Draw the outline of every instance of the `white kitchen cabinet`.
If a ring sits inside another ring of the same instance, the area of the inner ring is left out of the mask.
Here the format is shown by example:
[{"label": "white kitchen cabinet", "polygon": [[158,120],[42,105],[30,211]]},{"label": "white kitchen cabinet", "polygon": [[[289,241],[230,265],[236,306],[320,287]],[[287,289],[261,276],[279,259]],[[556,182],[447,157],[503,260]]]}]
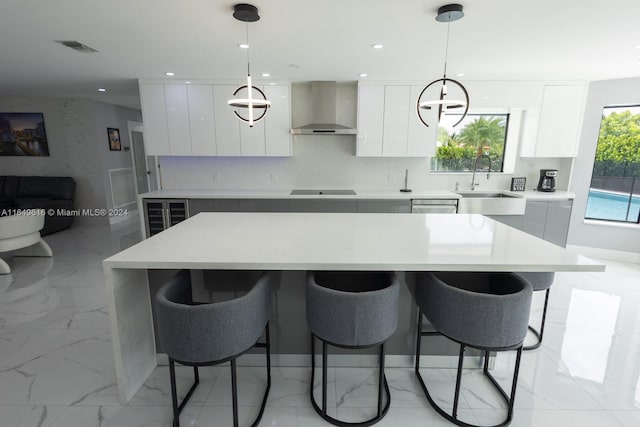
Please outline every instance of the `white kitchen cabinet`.
[{"label": "white kitchen cabinet", "polygon": [[580,130],[582,122],[585,94],[585,85],[546,85],[543,89],[542,101],[539,110],[533,109],[525,112],[524,117],[520,154],[524,157],[576,157],[578,149]]},{"label": "white kitchen cabinet", "polygon": [[385,90],[384,86],[358,86],[358,93],[357,120],[357,130],[358,128],[356,151],[356,156],[375,156],[380,157],[383,153],[383,128],[384,106]]},{"label": "white kitchen cabinet", "polygon": [[140,84],[140,94],[142,111],[144,126],[144,142],[146,154],[152,156],[169,154],[169,139],[167,125],[164,84]]},{"label": "white kitchen cabinet", "polygon": [[187,86],[187,90],[189,109],[189,116],[191,143],[191,155],[198,156],[215,156],[217,153],[215,135],[215,127],[213,103],[213,91],[211,85],[197,84],[192,84]]},{"label": "white kitchen cabinet", "polygon": [[383,157],[392,157],[407,156],[408,123],[409,117],[410,86],[385,86],[383,125]]},{"label": "white kitchen cabinet", "polygon": [[214,108],[215,122],[215,135],[217,147],[217,156],[241,156],[240,137],[240,122],[236,117],[232,109],[227,105],[227,100],[231,98],[236,86],[232,85],[213,85]]},{"label": "white kitchen cabinet", "polygon": [[255,123],[252,128],[237,119],[232,108],[227,105],[227,100],[231,98],[237,86],[229,84],[201,83],[184,84],[159,81],[140,81],[141,102],[146,135],[145,144],[149,155],[176,156],[180,155],[199,156],[292,156],[290,129],[290,88],[288,84],[270,85],[263,89],[273,104],[264,119]]},{"label": "white kitchen cabinet", "polygon": [[189,112],[189,106],[186,85],[170,84],[164,85],[165,95],[165,104],[167,120],[167,125],[169,141],[169,153],[174,156],[181,155],[191,155],[191,142]]},{"label": "white kitchen cabinet", "polygon": [[434,155],[436,142],[437,120],[432,120],[434,124],[429,127],[425,127],[418,118],[415,108],[415,104],[422,87],[406,85],[363,85],[358,88],[359,92],[358,105],[358,140],[356,152],[357,156],[407,157],[424,157]]},{"label": "white kitchen cabinet", "polygon": [[[261,120],[254,123],[251,128],[248,123],[240,122],[240,140],[241,156],[260,156],[264,157],[266,154],[265,122],[268,118],[271,112],[267,112],[266,116]],[[258,117],[263,112],[260,110],[254,110],[254,118]],[[263,90],[263,86],[256,85],[259,89]],[[247,115],[248,111],[244,111],[243,114]]]},{"label": "white kitchen cabinet", "polygon": [[422,86],[411,86],[411,90],[408,114],[409,114],[407,142],[407,156],[424,157],[431,157],[435,156],[436,149],[437,129],[437,110],[435,109],[428,111],[422,113],[430,127],[425,127],[418,117],[416,107],[418,97],[424,87]]},{"label": "white kitchen cabinet", "polygon": [[266,156],[291,156],[292,152],[291,135],[290,131],[291,127],[291,102],[290,89],[289,85],[269,85],[264,88],[266,96],[272,103],[270,110],[265,118],[265,152]]}]

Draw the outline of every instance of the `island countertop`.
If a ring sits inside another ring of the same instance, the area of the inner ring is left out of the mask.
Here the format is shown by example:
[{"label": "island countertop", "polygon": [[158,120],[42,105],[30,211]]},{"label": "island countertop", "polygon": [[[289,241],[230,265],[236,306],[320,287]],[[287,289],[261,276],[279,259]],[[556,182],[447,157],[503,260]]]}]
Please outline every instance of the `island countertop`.
[{"label": "island countertop", "polygon": [[181,269],[323,270],[474,271],[604,271],[604,266],[585,257],[480,215],[319,213],[201,213],[105,260],[104,265],[109,268],[144,269]]},{"label": "island countertop", "polygon": [[604,271],[605,266],[580,255],[483,216],[473,214],[261,213],[200,213],[103,261],[107,301],[109,306],[116,375],[121,401],[128,402],[149,376],[157,364],[148,272],[152,270],[175,269],[205,270],[213,269],[280,270],[297,273],[291,270],[324,270],[467,271]]}]

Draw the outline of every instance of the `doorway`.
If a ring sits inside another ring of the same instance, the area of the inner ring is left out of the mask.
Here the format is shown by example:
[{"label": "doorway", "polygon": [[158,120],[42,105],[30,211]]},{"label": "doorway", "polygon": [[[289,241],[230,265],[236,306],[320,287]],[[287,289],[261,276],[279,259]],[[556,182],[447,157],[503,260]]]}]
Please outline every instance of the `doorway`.
[{"label": "doorway", "polygon": [[155,164],[156,160],[155,156],[147,156],[144,147],[144,135],[142,123],[129,121],[128,123],[131,146],[131,153],[135,179],[134,180],[136,194],[139,194],[158,190],[157,176]]}]

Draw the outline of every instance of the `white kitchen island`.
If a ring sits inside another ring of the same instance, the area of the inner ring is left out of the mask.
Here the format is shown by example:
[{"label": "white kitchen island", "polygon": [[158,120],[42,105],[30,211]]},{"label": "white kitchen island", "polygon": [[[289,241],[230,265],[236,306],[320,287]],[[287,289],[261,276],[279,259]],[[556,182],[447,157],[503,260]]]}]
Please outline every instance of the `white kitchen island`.
[{"label": "white kitchen island", "polygon": [[148,274],[148,270],[162,269],[217,270],[358,270],[411,272],[416,271],[604,271],[604,266],[585,257],[480,215],[317,213],[201,213],[103,261],[109,308],[115,363],[121,401],[128,402],[156,366],[156,351]]}]

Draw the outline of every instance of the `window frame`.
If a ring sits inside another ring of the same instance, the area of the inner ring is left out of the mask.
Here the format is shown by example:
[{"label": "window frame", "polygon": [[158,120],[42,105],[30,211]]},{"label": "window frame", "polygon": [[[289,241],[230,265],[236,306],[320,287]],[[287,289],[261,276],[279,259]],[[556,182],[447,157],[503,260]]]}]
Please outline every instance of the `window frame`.
[{"label": "window frame", "polygon": [[[494,108],[492,109],[480,109],[469,112],[466,116],[495,117],[505,117],[506,121],[503,144],[502,159],[500,170],[493,170],[489,173],[513,173],[518,143],[518,136],[521,123],[522,109],[508,109]],[[442,170],[434,169],[434,164],[437,164],[438,158],[437,156],[438,142],[436,138],[436,151],[429,163],[430,173],[441,174],[473,174],[472,166],[469,170]],[[449,114],[450,117],[456,117],[461,115],[455,114]],[[469,160],[473,161],[474,158]]]},{"label": "window frame", "polygon": [[[619,112],[630,111],[635,115],[640,115],[640,102],[639,103],[603,105],[600,117],[600,122],[593,162],[591,170],[591,176],[587,196],[587,202],[585,206],[584,217],[585,220],[601,221],[611,223],[636,225],[640,224],[640,211],[635,219],[629,220],[629,211],[634,203],[634,199],[640,199],[640,191],[636,192],[636,188],[640,188],[640,175],[633,175],[629,177],[625,176],[619,176],[611,175],[610,178],[631,179],[631,188],[628,193],[623,191],[614,191],[610,189],[606,189],[593,187],[594,173],[596,169],[596,158],[606,110],[613,109],[617,109],[622,110]],[[623,196],[628,197],[627,208],[627,212],[624,219],[617,219],[588,216],[588,208],[592,190],[597,192],[610,194],[614,196]],[[604,175],[595,178],[605,178],[608,176]]]}]

